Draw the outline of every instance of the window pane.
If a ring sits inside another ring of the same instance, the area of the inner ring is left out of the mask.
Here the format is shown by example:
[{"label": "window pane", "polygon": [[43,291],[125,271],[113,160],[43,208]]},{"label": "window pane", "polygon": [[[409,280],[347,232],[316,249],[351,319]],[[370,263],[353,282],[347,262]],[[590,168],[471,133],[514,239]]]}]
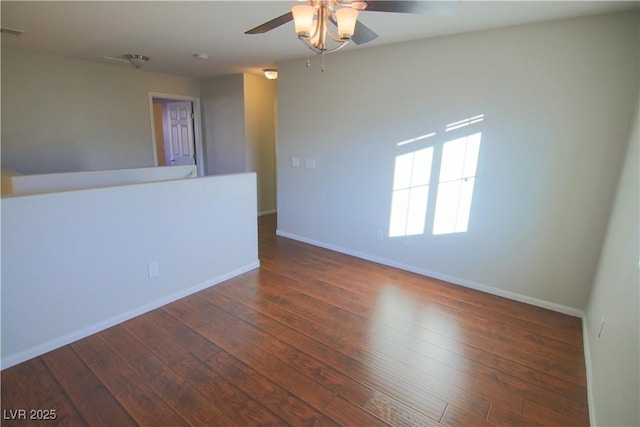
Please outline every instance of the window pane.
[{"label": "window pane", "polygon": [[460,194],[461,180],[458,180],[439,184],[435,212],[433,234],[443,234],[455,232],[456,227],[457,211],[459,195]]},{"label": "window pane", "polygon": [[405,236],[406,224],[409,202],[409,190],[399,190],[393,192],[391,207],[391,215],[389,229],[389,237]]},{"label": "window pane", "polygon": [[420,186],[429,184],[431,172],[433,153],[433,147],[427,148],[414,152],[413,167],[411,186]]},{"label": "window pane", "polygon": [[442,160],[439,180],[442,182],[462,178],[465,157],[466,137],[446,142],[443,146]]},{"label": "window pane", "polygon": [[461,181],[459,200],[457,211],[457,218],[455,232],[466,232],[468,228],[469,217],[472,200],[474,184],[474,178],[470,178]]},{"label": "window pane", "polygon": [[408,153],[408,154],[397,156],[395,160],[394,182],[393,187],[394,190],[405,188],[409,187],[411,182],[412,172],[413,157],[413,153]]},{"label": "window pane", "polygon": [[477,164],[478,160],[479,150],[481,137],[481,133],[477,133],[469,136],[466,146],[466,151],[464,167],[464,177],[471,177],[476,175]]},{"label": "window pane", "polygon": [[414,188],[410,190],[407,222],[406,235],[416,235],[423,234],[424,230],[427,206],[428,198],[428,186],[422,186]]}]

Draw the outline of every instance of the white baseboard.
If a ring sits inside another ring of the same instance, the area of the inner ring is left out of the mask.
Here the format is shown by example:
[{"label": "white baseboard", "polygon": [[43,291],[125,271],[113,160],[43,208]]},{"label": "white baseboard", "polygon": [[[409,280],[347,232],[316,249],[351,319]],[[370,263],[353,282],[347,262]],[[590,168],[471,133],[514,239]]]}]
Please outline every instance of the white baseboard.
[{"label": "white baseboard", "polygon": [[596,425],[595,416],[595,405],[593,393],[593,389],[592,364],[590,354],[590,343],[589,339],[587,319],[585,314],[582,319],[583,346],[585,365],[586,373],[587,391],[588,407],[590,423],[591,426]]},{"label": "white baseboard", "polygon": [[85,328],[66,335],[38,345],[26,350],[2,358],[1,362],[1,368],[5,369],[86,337],[155,309],[232,278],[249,271],[260,267],[260,260],[256,261],[237,269],[169,295],[129,311],[93,324]]},{"label": "white baseboard", "polygon": [[449,275],[436,272],[365,253],[348,249],[283,231],[276,230],[277,235],[349,255],[359,258],[418,274],[491,294],[558,312],[572,316],[582,318],[584,314],[583,310],[543,300],[494,287]]}]

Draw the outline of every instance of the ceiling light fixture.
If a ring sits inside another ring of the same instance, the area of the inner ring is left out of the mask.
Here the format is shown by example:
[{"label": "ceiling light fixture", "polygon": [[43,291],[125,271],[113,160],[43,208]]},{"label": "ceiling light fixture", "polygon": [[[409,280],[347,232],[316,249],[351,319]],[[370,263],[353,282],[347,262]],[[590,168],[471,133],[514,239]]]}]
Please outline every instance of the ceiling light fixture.
[{"label": "ceiling light fixture", "polygon": [[272,80],[276,80],[278,77],[278,71],[275,69],[263,69],[264,74],[267,79]]},{"label": "ceiling light fixture", "polygon": [[[376,12],[409,13],[413,14],[435,12],[439,14],[453,15],[458,8],[460,0],[431,1],[419,0],[392,0],[388,1],[368,0],[297,0],[304,3],[292,7],[290,11],[245,32],[245,34],[262,34],[270,31],[293,20],[298,38],[304,42],[310,50],[323,56],[323,68],[324,72],[324,54],[343,48],[350,40],[358,45],[370,42],[376,39],[378,35],[358,20],[358,15],[360,11]],[[331,26],[337,27],[337,33]],[[311,63],[308,58],[307,65]]]},{"label": "ceiling light fixture", "polygon": [[149,62],[149,57],[137,54],[126,54],[125,57],[132,65],[138,69],[142,67],[148,60]]},{"label": "ceiling light fixture", "polygon": [[[291,10],[294,21],[295,30],[299,38],[313,51],[320,54],[334,52],[345,46],[351,39],[354,33],[358,15],[358,10],[366,8],[366,2],[353,2],[342,0],[311,0],[311,4],[293,6]],[[338,35],[334,34],[330,27],[329,22],[337,25]],[[329,40],[333,40],[337,45],[329,48]]]}]

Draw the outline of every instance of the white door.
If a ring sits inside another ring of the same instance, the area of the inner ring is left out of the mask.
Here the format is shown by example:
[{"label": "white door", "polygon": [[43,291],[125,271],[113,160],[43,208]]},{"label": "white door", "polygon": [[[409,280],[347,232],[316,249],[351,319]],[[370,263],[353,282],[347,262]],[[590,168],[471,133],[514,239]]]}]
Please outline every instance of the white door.
[{"label": "white door", "polygon": [[172,102],[167,104],[169,120],[169,137],[167,153],[168,160],[167,164],[172,166],[177,165],[196,165],[192,107],[192,102]]}]

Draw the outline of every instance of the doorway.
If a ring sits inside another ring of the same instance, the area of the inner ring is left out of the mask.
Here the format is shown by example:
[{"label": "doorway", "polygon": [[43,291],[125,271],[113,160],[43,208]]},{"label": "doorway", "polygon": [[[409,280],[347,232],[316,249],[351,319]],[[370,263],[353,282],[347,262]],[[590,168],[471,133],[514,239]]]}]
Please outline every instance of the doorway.
[{"label": "doorway", "polygon": [[153,150],[154,166],[188,165],[192,164],[196,166],[198,176],[205,176],[204,156],[201,132],[200,103],[199,98],[150,92],[149,97]]}]

